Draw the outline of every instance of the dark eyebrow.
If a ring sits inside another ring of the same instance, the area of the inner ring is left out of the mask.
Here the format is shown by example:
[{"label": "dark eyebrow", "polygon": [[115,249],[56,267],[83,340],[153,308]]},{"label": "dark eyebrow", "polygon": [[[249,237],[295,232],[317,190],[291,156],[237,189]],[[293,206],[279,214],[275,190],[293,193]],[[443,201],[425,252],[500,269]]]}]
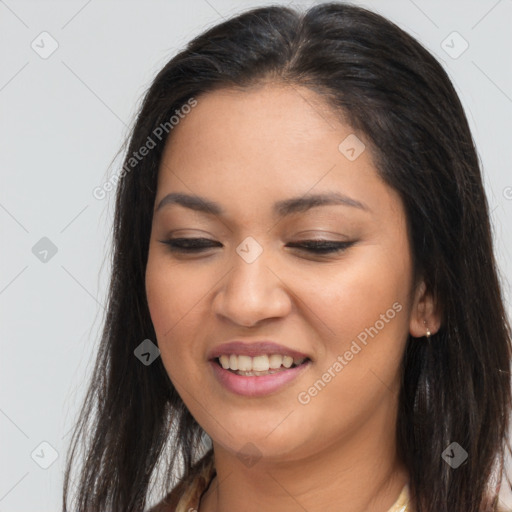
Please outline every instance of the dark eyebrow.
[{"label": "dark eyebrow", "polygon": [[[349,206],[361,209],[365,211],[371,211],[366,205],[345,195],[335,192],[330,193],[310,194],[279,201],[274,204],[273,209],[274,215],[281,217],[309,210],[310,208],[327,205],[342,205]],[[155,213],[166,205],[177,204],[196,211],[217,215],[222,215],[225,213],[223,208],[217,203],[200,196],[180,193],[170,193],[161,200],[155,210]]]},{"label": "dark eyebrow", "polygon": [[328,205],[341,205],[353,207],[367,211],[371,211],[366,205],[359,201],[337,192],[330,192],[328,193],[310,194],[276,202],[273,208],[275,215],[282,217],[299,212],[302,212],[314,207]]}]

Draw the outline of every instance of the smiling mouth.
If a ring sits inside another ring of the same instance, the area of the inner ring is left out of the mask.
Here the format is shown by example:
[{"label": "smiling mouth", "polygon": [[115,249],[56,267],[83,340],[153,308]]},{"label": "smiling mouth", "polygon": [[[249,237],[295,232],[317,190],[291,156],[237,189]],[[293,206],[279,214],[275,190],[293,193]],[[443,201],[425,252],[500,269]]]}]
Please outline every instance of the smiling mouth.
[{"label": "smiling mouth", "polygon": [[[309,358],[292,359],[292,357],[272,356],[257,356],[255,359],[248,356],[235,356],[236,360],[232,357],[227,359],[223,356],[215,358],[214,361],[217,365],[233,374],[241,376],[263,376],[283,372],[306,364],[312,360]],[[267,367],[267,369],[258,369],[256,368]],[[238,369],[239,366],[244,369]]]}]

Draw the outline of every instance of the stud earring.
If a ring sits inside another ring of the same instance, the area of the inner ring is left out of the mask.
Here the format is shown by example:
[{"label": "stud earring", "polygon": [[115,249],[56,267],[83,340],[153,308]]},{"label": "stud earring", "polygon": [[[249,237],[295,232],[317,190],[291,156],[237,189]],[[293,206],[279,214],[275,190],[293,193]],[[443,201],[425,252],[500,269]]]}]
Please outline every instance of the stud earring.
[{"label": "stud earring", "polygon": [[426,320],[423,321],[426,327],[426,338],[429,339],[431,335],[431,333],[427,325],[426,324]]}]

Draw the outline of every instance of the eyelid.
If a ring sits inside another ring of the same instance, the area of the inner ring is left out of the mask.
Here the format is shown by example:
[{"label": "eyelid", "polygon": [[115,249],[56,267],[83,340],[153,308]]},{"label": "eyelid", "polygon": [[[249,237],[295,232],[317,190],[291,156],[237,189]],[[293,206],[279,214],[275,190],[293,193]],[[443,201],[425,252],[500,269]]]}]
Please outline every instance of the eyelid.
[{"label": "eyelid", "polygon": [[[331,254],[338,254],[343,252],[357,242],[355,240],[347,241],[340,241],[325,239],[308,239],[288,243],[287,247],[297,248],[307,253],[319,256]],[[223,246],[220,242],[206,238],[200,237],[178,237],[165,240],[158,240],[162,243],[168,245],[171,251],[175,253],[187,254],[199,254],[213,248],[215,244]]]}]

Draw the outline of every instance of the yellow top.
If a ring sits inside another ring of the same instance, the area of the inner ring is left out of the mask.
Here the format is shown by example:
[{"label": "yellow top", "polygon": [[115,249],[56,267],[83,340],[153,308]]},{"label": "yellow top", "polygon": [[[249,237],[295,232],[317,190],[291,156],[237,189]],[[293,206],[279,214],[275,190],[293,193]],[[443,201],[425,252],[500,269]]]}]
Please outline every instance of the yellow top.
[{"label": "yellow top", "polygon": [[[213,462],[214,462],[211,450],[197,463],[198,471],[193,478],[182,480],[163,501],[159,503],[148,512],[197,512],[202,494],[205,492],[216,474]],[[407,483],[403,488],[399,496],[388,512],[415,512],[409,503],[409,489]]]}]

